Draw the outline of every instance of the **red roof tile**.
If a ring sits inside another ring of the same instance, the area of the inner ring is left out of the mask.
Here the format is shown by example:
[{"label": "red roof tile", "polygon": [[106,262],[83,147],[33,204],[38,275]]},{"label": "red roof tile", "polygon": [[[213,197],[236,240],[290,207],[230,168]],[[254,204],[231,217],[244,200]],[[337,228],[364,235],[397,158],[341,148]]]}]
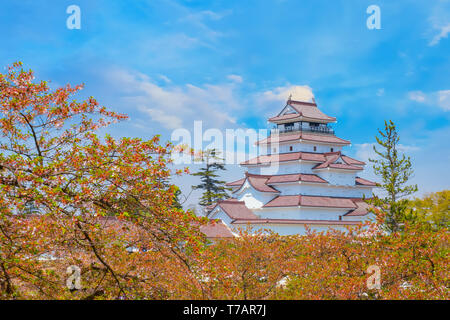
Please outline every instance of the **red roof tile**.
[{"label": "red roof tile", "polygon": [[256,215],[250,210],[245,206],[245,202],[243,201],[239,201],[236,199],[226,199],[228,200],[219,201],[216,205],[215,207],[219,206],[231,219],[251,219],[258,218],[258,216]]},{"label": "red roof tile", "polygon": [[[251,177],[252,181],[251,183],[255,189],[259,187],[260,183],[264,181],[265,185],[277,184],[278,183],[297,182],[301,181],[302,182],[323,183],[327,183],[327,181],[314,174],[295,174],[273,175],[260,175],[250,174],[246,171],[246,177]],[[230,186],[240,187],[245,182],[246,178],[242,179],[226,184]],[[278,192],[278,190],[272,188],[267,190],[267,192]],[[267,188],[263,187],[256,190],[264,192]],[[255,178],[257,179],[260,178],[260,181],[254,182]]]},{"label": "red roof tile", "polygon": [[243,178],[232,182],[226,183],[226,186],[238,186],[238,187],[242,185],[244,183],[245,179],[246,178]]},{"label": "red roof tile", "polygon": [[356,177],[355,180],[356,184],[359,185],[371,186],[375,186],[377,185],[376,183],[369,180],[358,177]]},{"label": "red roof tile", "polygon": [[350,144],[350,141],[339,138],[333,135],[320,134],[306,133],[302,133],[301,139],[309,141],[319,142],[337,144],[341,144],[346,145]]},{"label": "red roof tile", "polygon": [[321,163],[325,161],[324,154],[319,153],[301,152],[291,152],[289,153],[285,153],[266,155],[259,156],[241,163],[241,165],[264,164],[274,163],[279,162],[296,161],[301,160],[317,162]]},{"label": "red roof tile", "polygon": [[368,210],[370,206],[362,199],[353,199],[352,201],[355,203],[356,207],[356,209],[350,211],[343,216],[363,216],[368,214],[369,212]]},{"label": "red roof tile", "polygon": [[302,116],[296,113],[292,113],[294,114],[286,114],[279,116],[277,116],[270,118],[269,117],[269,121],[279,121],[293,119],[301,117]]},{"label": "red roof tile", "polygon": [[[324,154],[326,160],[325,162],[314,167],[313,169],[332,168],[342,169],[349,170],[363,170],[363,168],[361,167],[352,165],[346,162],[343,158],[341,154],[341,152],[332,152],[328,153]],[[346,157],[347,161],[354,163],[356,162],[361,163],[360,161],[353,159],[349,157]],[[335,163],[340,157],[344,162],[345,163]]]},{"label": "red roof tile", "polygon": [[279,193],[279,191],[267,185],[266,183],[269,178],[264,176],[253,175],[249,175],[248,174],[247,179],[249,182],[257,191],[264,192]]},{"label": "red roof tile", "polygon": [[212,220],[206,225],[200,226],[200,231],[205,234],[207,238],[232,238],[235,236],[232,232],[227,225],[226,225],[220,220]]},{"label": "red roof tile", "polygon": [[266,183],[269,184],[281,183],[290,182],[302,181],[305,182],[326,183],[327,183],[327,181],[314,174],[286,174],[284,175],[274,175],[270,177]]},{"label": "red roof tile", "polygon": [[[322,163],[315,168],[317,169],[331,167],[347,169],[354,170],[362,170],[363,168],[354,164],[364,164],[364,162],[359,161],[355,159],[342,155],[341,152],[325,153],[299,152],[291,152],[289,153],[285,153],[266,155],[259,156],[241,163],[241,165],[247,165],[266,164],[280,162],[295,161],[300,160],[317,162]],[[344,163],[340,165],[334,163],[340,156]]]},{"label": "red roof tile", "polygon": [[305,102],[289,100],[287,104],[289,105],[299,113],[297,114],[286,114],[281,116],[279,115],[275,117],[269,119],[269,121],[273,121],[273,122],[277,121],[290,119],[300,117],[311,119],[321,120],[322,121],[331,122],[336,120],[336,118],[328,116],[318,109],[316,104],[314,103]]},{"label": "red roof tile", "polygon": [[301,160],[307,161],[320,162],[324,162],[326,159],[324,155],[325,154],[318,153],[302,152],[301,156]]},{"label": "red roof tile", "polygon": [[251,159],[241,163],[241,165],[254,164],[262,164],[278,162],[294,161],[299,160],[301,156],[301,152],[296,152],[294,153],[289,153],[275,154],[258,156],[258,157]]},{"label": "red roof tile", "polygon": [[329,197],[321,196],[315,196],[293,195],[286,196],[279,196],[267,203],[264,207],[288,207],[297,206],[320,207],[343,208],[356,208],[356,206],[352,200],[348,198]]},{"label": "red roof tile", "polygon": [[345,162],[350,165],[365,165],[366,163],[362,161],[357,160],[347,156],[343,155],[341,155],[341,157],[343,160]]},{"label": "red roof tile", "polygon": [[351,199],[343,198],[332,197],[310,196],[301,196],[301,206],[321,207],[344,208],[353,208],[356,206],[355,205]]},{"label": "red roof tile", "polygon": [[265,204],[263,207],[284,207],[299,206],[301,197],[297,195],[289,195],[285,196],[279,196]]},{"label": "red roof tile", "polygon": [[274,134],[262,140],[257,142],[257,144],[269,144],[286,142],[300,140],[300,139],[308,141],[335,144],[342,145],[346,145],[350,144],[350,141],[342,139],[333,135],[325,134],[319,134],[303,132],[300,131],[295,133],[288,133]]}]

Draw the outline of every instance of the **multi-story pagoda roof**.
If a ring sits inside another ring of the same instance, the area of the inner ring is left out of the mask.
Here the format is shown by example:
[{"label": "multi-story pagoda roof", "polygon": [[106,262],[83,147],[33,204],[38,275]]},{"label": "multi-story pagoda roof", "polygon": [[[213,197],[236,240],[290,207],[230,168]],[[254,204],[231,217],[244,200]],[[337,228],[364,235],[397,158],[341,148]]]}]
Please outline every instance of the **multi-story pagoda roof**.
[{"label": "multi-story pagoda roof", "polygon": [[269,119],[270,122],[278,123],[282,123],[298,121],[312,121],[324,123],[335,122],[336,118],[328,116],[318,109],[317,105],[314,101],[310,102],[296,101],[289,99],[285,107],[278,115]]},{"label": "multi-story pagoda roof", "polygon": [[334,208],[355,209],[356,207],[355,203],[350,199],[348,198],[336,197],[316,196],[298,195],[287,195],[283,196],[279,196],[275,198],[263,206],[264,208],[273,207],[295,207],[300,206],[311,207]]},{"label": "multi-story pagoda roof", "polygon": [[339,138],[334,135],[324,134],[319,134],[308,132],[297,131],[297,132],[282,133],[274,135],[269,136],[269,137],[257,142],[258,145],[275,144],[280,143],[299,142],[303,141],[310,142],[331,144],[340,145],[349,145],[350,141]]},{"label": "multi-story pagoda roof", "polygon": [[291,152],[289,153],[262,155],[241,163],[242,166],[257,165],[267,165],[273,163],[296,161],[304,161],[315,162],[319,164],[312,169],[332,168],[348,170],[364,170],[361,166],[366,164],[363,162],[344,155],[339,152],[320,153],[304,152]]},{"label": "multi-story pagoda roof", "polygon": [[[315,102],[303,102],[289,99],[281,112],[268,120],[276,124],[269,137],[258,142],[257,145],[266,147],[267,153],[241,163],[248,171],[243,178],[226,184],[233,190],[231,199],[224,200],[206,208],[209,217],[223,219],[229,227],[249,224],[256,228],[269,228],[284,234],[305,233],[306,224],[320,230],[332,226],[342,227],[356,225],[368,218],[369,206],[364,199],[372,198],[372,188],[378,185],[374,182],[358,177],[358,173],[363,170],[365,163],[342,153],[342,148],[351,142],[335,136],[333,128],[329,126],[329,122],[336,122],[336,118],[327,115],[319,110]],[[227,231],[222,226],[219,233]],[[268,167],[273,164],[281,164],[272,168]],[[264,172],[275,173],[269,175]]]},{"label": "multi-story pagoda roof", "polygon": [[[298,173],[292,174],[268,175],[262,175],[252,174],[245,172],[246,177],[226,184],[228,186],[234,188],[235,192],[237,191],[244,185],[245,181],[249,181],[250,185],[258,191],[263,192],[278,193],[280,192],[276,189],[276,185],[286,183],[292,183],[296,182],[303,183],[324,184],[328,184],[329,182],[315,174]],[[358,177],[356,177],[355,181],[357,185],[366,186],[376,186],[376,183],[369,180]]]}]

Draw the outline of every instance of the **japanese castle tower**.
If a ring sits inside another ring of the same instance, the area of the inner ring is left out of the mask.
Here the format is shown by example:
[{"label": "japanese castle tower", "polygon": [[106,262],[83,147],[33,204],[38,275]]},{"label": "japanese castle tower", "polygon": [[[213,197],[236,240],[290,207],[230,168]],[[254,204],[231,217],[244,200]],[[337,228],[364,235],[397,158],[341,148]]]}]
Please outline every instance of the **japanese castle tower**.
[{"label": "japanese castle tower", "polygon": [[317,106],[313,98],[311,102],[295,101],[290,97],[285,106],[278,115],[269,119],[275,126],[267,138],[257,142],[258,148],[268,151],[257,157],[241,163],[246,169],[245,177],[227,184],[232,190],[232,198],[217,203],[206,208],[209,219],[221,219],[221,228],[227,227],[229,235],[239,227],[245,227],[248,223],[254,229],[270,229],[282,235],[305,234],[305,226],[320,231],[330,228],[343,229],[349,225],[356,225],[369,218],[368,206],[362,198],[371,198],[375,183],[359,177],[364,168],[365,163],[345,155],[342,149],[351,142],[336,136],[329,123],[336,123],[336,118],[324,114]]}]

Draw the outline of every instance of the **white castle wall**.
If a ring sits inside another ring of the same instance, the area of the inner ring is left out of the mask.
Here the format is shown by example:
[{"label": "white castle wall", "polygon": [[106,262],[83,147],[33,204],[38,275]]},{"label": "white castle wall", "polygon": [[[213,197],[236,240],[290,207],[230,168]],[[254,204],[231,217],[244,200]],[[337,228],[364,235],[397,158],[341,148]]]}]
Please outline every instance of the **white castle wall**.
[{"label": "white castle wall", "polygon": [[348,209],[332,208],[324,208],[302,207],[284,207],[280,208],[262,208],[253,212],[262,218],[279,219],[288,219],[311,220],[339,220],[339,216],[346,214],[349,210]]},{"label": "white castle wall", "polygon": [[322,170],[314,170],[314,173],[325,180],[334,185],[346,185],[351,186],[355,185],[355,180],[357,172],[353,171],[341,171],[324,169]]},{"label": "white castle wall", "polygon": [[363,221],[363,222],[367,221],[371,221],[375,222],[376,216],[371,212],[366,215],[362,216],[343,216],[342,219],[344,221]]},{"label": "white castle wall", "polygon": [[275,163],[269,165],[257,167],[251,166],[248,167],[248,172],[252,174],[271,175],[291,174],[298,173],[309,173],[309,174],[313,173],[312,168],[318,164],[316,163],[304,162],[303,160],[302,162],[298,161]]},{"label": "white castle wall", "polygon": [[[302,235],[306,235],[306,230],[304,225],[298,224],[286,225],[288,224],[252,224],[251,226],[253,232],[262,231],[268,229],[281,235],[296,235],[294,234]],[[344,231],[347,229],[343,226],[329,225],[330,226],[324,225],[309,225],[309,227],[312,231],[325,232],[331,229]],[[242,225],[232,225],[231,228],[236,233],[239,227],[246,227]]]},{"label": "white castle wall", "polygon": [[339,197],[347,197],[362,198],[364,195],[366,198],[372,196],[371,188],[359,187],[355,186],[351,187],[344,187],[315,184],[299,183],[297,182],[295,183],[285,183],[273,185],[273,187],[280,191],[284,195],[296,195],[300,194],[305,195],[324,196]]},{"label": "white castle wall", "polygon": [[233,194],[239,201],[244,201],[247,208],[252,209],[261,208],[265,204],[275,198],[279,194],[275,193],[270,193],[260,192],[256,190],[246,181],[239,191]]},{"label": "white castle wall", "polygon": [[221,219],[226,225],[231,226],[231,222],[233,221],[218,205],[210,214],[209,217],[211,219]]},{"label": "white castle wall", "polygon": [[341,185],[354,185],[356,175],[361,171],[342,171],[334,169],[313,170],[314,167],[318,165],[318,163],[305,161],[300,161],[299,160],[286,162],[274,163],[270,165],[260,166],[247,166],[249,173],[254,174],[270,175],[293,174],[299,173],[316,174],[332,184]]},{"label": "white castle wall", "polygon": [[[275,153],[302,152],[311,152],[320,153],[333,152],[342,151],[342,146],[338,146],[331,144],[318,144],[303,142],[294,142],[286,144],[284,143],[280,144],[276,151],[274,153],[274,146],[270,151],[272,154]],[[290,148],[292,146],[293,150],[291,152]],[[314,147],[317,149],[314,151]]]}]

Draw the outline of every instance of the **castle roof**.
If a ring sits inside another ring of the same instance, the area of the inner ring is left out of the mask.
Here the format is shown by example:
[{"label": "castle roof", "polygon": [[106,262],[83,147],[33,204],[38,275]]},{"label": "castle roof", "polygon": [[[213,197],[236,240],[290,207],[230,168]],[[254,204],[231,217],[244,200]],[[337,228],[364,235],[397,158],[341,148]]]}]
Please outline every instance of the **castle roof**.
[{"label": "castle roof", "polygon": [[[261,175],[251,174],[246,171],[246,177],[252,180],[259,180],[267,186],[280,183],[299,182],[324,183],[327,183],[327,181],[314,174],[305,174],[299,173],[293,174],[271,175]],[[228,186],[241,187],[244,183],[247,178],[243,178],[226,184]],[[267,192],[279,192],[273,188],[272,188]],[[259,187],[259,191],[266,190]],[[253,183],[252,186],[256,189],[255,185]]]},{"label": "castle roof", "polygon": [[279,196],[270,201],[262,207],[264,208],[273,207],[295,207],[299,206],[314,207],[342,208],[347,209],[356,209],[356,204],[349,198],[318,196],[294,195],[288,195],[284,196]]},{"label": "castle roof", "polygon": [[200,226],[200,231],[205,234],[207,238],[212,239],[219,238],[217,239],[230,238],[235,237],[235,234],[231,231],[229,227],[220,220],[211,220],[208,224]]},{"label": "castle roof", "polygon": [[333,135],[307,132],[298,131],[294,133],[287,133],[273,134],[266,138],[260,141],[256,142],[256,144],[273,144],[293,142],[302,140],[307,141],[321,143],[333,144],[340,145],[348,145],[352,142],[342,139]]},{"label": "castle roof", "polygon": [[356,207],[355,209],[350,211],[343,216],[362,216],[366,215],[369,211],[369,207],[371,206],[362,199],[353,199],[351,200],[355,203]]},{"label": "castle roof", "polygon": [[[325,161],[322,163],[314,167],[313,170],[331,168],[349,170],[363,170],[363,168],[354,164],[359,164],[364,165],[365,163],[349,157],[347,156],[343,156],[340,151],[337,152],[324,153]],[[342,161],[339,160],[342,159]]]},{"label": "castle roof", "polygon": [[362,222],[358,221],[340,220],[311,220],[289,219],[266,219],[248,219],[236,220],[231,223],[234,224],[287,224],[292,225],[296,224],[307,225],[358,225]]},{"label": "castle roof", "polygon": [[234,181],[226,183],[226,186],[234,187],[235,186],[239,187],[245,182],[246,178],[244,178]]},{"label": "castle roof", "polygon": [[[269,119],[270,122],[281,123],[285,122],[302,121],[335,122],[336,118],[328,116],[319,110],[315,102],[304,102],[300,101],[288,100],[285,108],[276,116]],[[283,113],[287,107],[293,109],[294,113]]]},{"label": "castle roof", "polygon": [[372,186],[377,186],[377,184],[376,183],[366,179],[364,179],[360,177],[356,177],[355,180],[355,181],[357,185]]},{"label": "castle roof", "polygon": [[[299,160],[315,162],[321,164],[313,169],[329,168],[327,167],[355,170],[362,170],[363,168],[354,164],[362,165],[366,164],[365,163],[344,155],[339,152],[322,153],[302,152],[291,152],[287,153],[273,154],[267,155],[263,155],[253,158],[241,163],[242,166],[253,165],[268,164],[272,163],[294,161],[299,161]],[[335,163],[339,158],[343,160],[341,164]]]},{"label": "castle roof", "polygon": [[245,202],[243,201],[238,201],[237,199],[231,198],[232,199],[223,200],[216,203],[216,205],[208,212],[212,212],[218,205],[231,219],[252,219],[259,218],[252,211],[245,206]]},{"label": "castle roof", "polygon": [[253,175],[246,173],[247,179],[250,185],[258,191],[263,192],[279,193],[279,191],[273,188],[267,184],[267,182],[270,178],[266,176],[257,175]]},{"label": "castle roof", "polygon": [[269,184],[273,184],[291,182],[298,182],[296,181],[302,182],[323,183],[327,183],[327,181],[314,174],[304,174],[298,173],[300,174],[290,174],[278,175],[274,175],[269,178],[267,182]]}]

